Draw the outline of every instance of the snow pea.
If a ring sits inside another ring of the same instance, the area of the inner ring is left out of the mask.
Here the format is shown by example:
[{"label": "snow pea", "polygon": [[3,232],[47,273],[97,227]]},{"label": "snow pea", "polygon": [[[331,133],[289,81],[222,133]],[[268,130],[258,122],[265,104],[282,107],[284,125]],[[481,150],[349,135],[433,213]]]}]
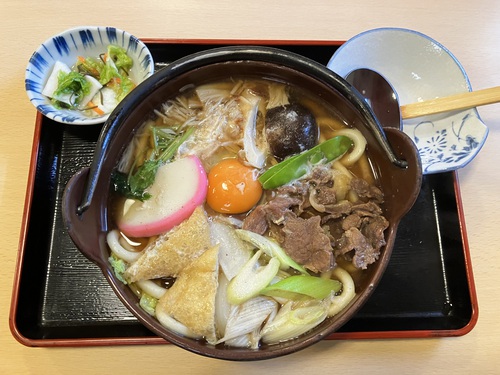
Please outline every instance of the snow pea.
[{"label": "snow pea", "polygon": [[343,136],[336,136],[308,150],[284,160],[270,168],[258,178],[264,189],[273,189],[288,183],[303,176],[309,171],[311,166],[321,162],[326,163],[331,161],[341,156],[351,148],[353,143],[349,137]]}]

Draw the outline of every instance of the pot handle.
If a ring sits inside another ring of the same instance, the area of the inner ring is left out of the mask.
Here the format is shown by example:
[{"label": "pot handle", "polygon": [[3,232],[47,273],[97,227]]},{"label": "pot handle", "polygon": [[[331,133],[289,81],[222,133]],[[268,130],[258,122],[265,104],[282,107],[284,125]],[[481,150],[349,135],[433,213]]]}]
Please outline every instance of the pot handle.
[{"label": "pot handle", "polygon": [[411,209],[420,193],[423,175],[422,174],[422,166],[419,152],[412,140],[406,133],[394,128],[385,128],[384,131],[395,153],[398,157],[407,161],[407,168],[394,167],[384,173],[382,177],[382,183],[384,187],[398,186],[393,190],[389,193],[394,196],[393,200],[397,202],[391,209],[395,217],[398,221]]},{"label": "pot handle", "polygon": [[[80,195],[78,203],[75,207],[75,214],[82,215],[90,207],[103,166],[105,158],[108,156],[111,148],[111,142],[120,129],[120,122],[122,115],[122,103],[119,103],[117,107],[111,114],[101,130],[99,138],[97,141],[93,159],[91,164],[87,171],[80,171],[86,176],[84,186]],[[80,184],[79,179],[77,184]]]},{"label": "pot handle", "polygon": [[89,167],[82,169],[71,178],[66,186],[63,196],[62,205],[62,214],[65,225],[71,238],[79,250],[90,260],[95,263],[102,269],[105,265],[107,257],[103,254],[102,249],[106,248],[105,236],[107,231],[107,226],[106,219],[100,211],[100,202],[93,202],[94,204],[88,206],[86,211],[82,213],[78,213],[77,207],[82,197],[89,175]]}]

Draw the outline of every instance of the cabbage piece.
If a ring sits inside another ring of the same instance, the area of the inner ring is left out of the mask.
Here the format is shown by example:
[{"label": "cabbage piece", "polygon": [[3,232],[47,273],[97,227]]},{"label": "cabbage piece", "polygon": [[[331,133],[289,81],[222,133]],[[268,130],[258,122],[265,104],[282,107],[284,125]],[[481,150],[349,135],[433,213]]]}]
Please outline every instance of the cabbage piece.
[{"label": "cabbage piece", "polygon": [[59,82],[59,76],[62,74],[67,74],[71,72],[71,68],[64,63],[60,61],[56,61],[53,68],[51,73],[48,78],[42,91],[42,94],[57,101],[70,105],[72,103],[71,99],[72,93],[67,93],[63,95],[59,95],[56,99],[55,93],[58,88]]},{"label": "cabbage piece", "polygon": [[107,51],[109,56],[116,66],[117,69],[122,69],[126,71],[130,70],[133,66],[133,62],[132,58],[127,55],[126,50],[119,46],[115,45],[109,45]]},{"label": "cabbage piece", "polygon": [[155,316],[155,311],[158,300],[158,299],[155,298],[146,293],[142,293],[140,300],[140,307],[146,311],[149,315]]},{"label": "cabbage piece", "polygon": [[58,75],[58,84],[57,88],[53,93],[52,99],[56,101],[55,104],[65,104],[61,102],[62,98],[69,98],[69,108],[75,108],[79,105],[86,105],[82,103],[82,99],[90,94],[93,85],[85,76],[77,72],[72,71],[68,73],[60,71]]},{"label": "cabbage piece", "polygon": [[292,258],[287,255],[280,245],[273,240],[253,232],[246,230],[241,229],[237,229],[236,233],[244,240],[251,243],[269,256],[274,257],[278,259],[280,263],[280,269],[286,270],[290,267],[304,274],[308,274],[307,270],[302,266],[295,262]]},{"label": "cabbage piece", "polygon": [[127,266],[126,262],[119,258],[113,253],[112,253],[108,260],[110,264],[113,269],[115,275],[119,280],[125,284],[127,284],[128,283],[124,277],[123,275],[124,273],[127,268]]}]

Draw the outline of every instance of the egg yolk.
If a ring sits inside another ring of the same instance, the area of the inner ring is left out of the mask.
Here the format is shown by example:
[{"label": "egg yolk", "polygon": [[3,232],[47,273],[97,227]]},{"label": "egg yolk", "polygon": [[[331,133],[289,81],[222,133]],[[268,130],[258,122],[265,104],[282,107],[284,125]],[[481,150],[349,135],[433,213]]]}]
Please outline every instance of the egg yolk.
[{"label": "egg yolk", "polygon": [[211,169],[208,175],[208,181],[207,204],[214,210],[221,213],[232,214],[244,213],[252,208],[259,200],[262,194],[262,188],[260,183],[257,179],[256,169],[244,165],[236,159],[231,158],[222,160]]}]

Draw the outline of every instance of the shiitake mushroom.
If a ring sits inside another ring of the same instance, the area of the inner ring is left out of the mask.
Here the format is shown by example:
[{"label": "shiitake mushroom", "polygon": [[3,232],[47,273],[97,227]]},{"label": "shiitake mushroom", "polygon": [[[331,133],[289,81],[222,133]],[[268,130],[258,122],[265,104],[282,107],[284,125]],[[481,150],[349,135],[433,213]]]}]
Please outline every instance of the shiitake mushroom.
[{"label": "shiitake mushroom", "polygon": [[268,110],[265,117],[265,132],[268,144],[273,155],[280,160],[290,155],[296,154],[314,147],[318,143],[319,133],[319,129],[313,114],[305,107],[297,103],[292,103],[274,107]]}]

